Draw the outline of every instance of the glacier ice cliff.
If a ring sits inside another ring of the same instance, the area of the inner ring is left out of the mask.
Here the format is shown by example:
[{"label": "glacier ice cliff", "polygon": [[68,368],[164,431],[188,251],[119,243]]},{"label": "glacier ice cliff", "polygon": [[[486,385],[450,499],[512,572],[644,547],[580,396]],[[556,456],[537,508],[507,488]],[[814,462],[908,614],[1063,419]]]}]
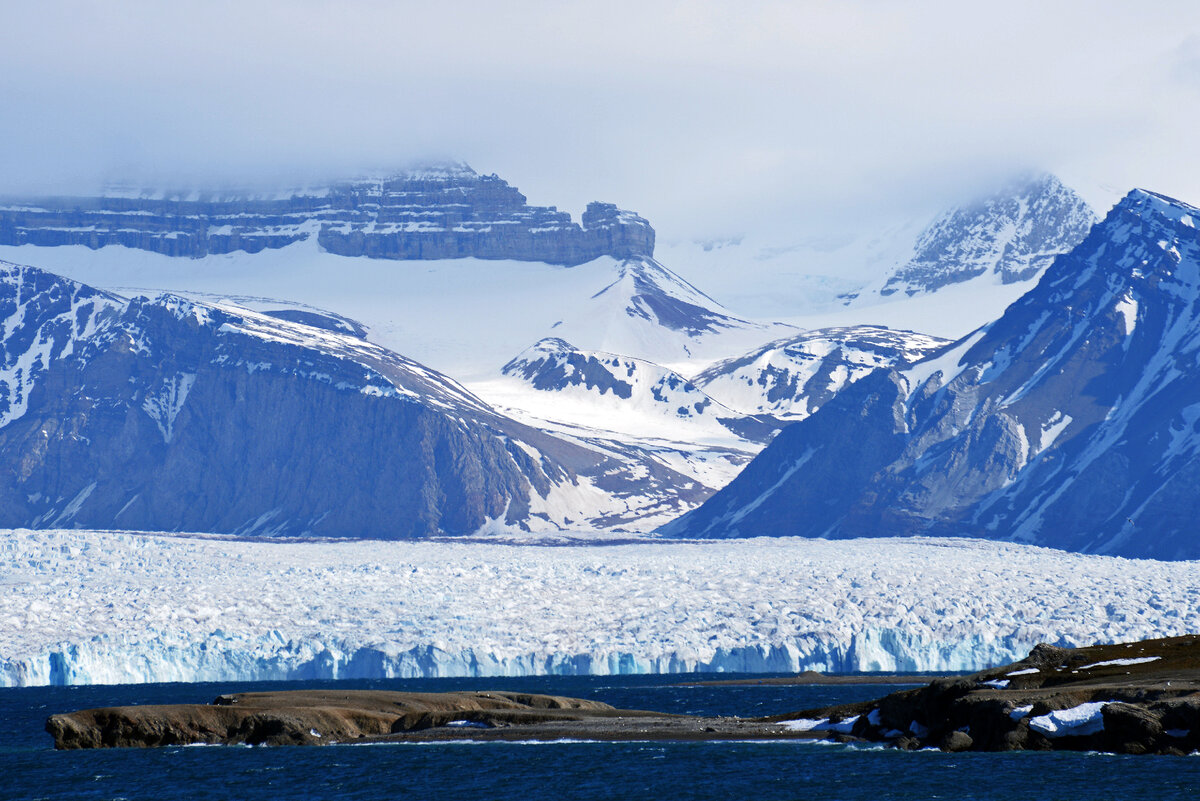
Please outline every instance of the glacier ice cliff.
[{"label": "glacier ice cliff", "polygon": [[1021,658],[1038,642],[1074,645],[1180,634],[1200,627],[1200,563],[1143,561],[1073,554],[1023,545],[969,540],[909,539],[829,541],[794,538],[568,547],[510,542],[261,541],[219,537],[55,530],[0,530],[0,686],[181,681],[708,672],[968,670]]}]

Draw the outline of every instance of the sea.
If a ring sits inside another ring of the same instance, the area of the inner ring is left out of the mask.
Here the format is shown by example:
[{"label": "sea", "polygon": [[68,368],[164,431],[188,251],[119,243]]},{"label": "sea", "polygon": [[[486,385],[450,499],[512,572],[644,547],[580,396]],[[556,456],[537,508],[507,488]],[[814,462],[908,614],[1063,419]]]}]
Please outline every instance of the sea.
[{"label": "sea", "polygon": [[560,677],[127,685],[0,689],[0,799],[82,799],[167,801],[174,799],[581,799],[754,799],[863,799],[1195,799],[1200,791],[1200,757],[1122,756],[1088,753],[944,753],[933,750],[906,752],[878,747],[807,741],[716,742],[593,742],[585,741],[346,745],[311,747],[203,746],[56,752],[43,724],[49,714],[93,707],[134,704],[206,702],[226,692],[314,688],[392,689],[409,691],[516,690],[596,699],[620,707],[706,715],[767,715],[881,696],[899,688],[887,685],[799,686],[774,685],[708,686],[684,685],[691,677],[677,676]]}]

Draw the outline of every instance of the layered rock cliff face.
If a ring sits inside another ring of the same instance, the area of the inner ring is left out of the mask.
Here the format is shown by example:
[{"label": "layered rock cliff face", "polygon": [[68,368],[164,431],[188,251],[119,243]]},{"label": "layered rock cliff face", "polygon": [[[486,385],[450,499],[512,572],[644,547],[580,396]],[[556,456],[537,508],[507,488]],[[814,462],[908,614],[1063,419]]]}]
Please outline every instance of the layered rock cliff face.
[{"label": "layered rock cliff face", "polygon": [[778,534],[836,537],[926,534],[967,535],[1028,542],[1076,551],[1171,559],[1200,557],[1194,522],[1200,514],[1200,332],[1200,209],[1135,189],[1071,253],[1058,258],[1039,283],[998,320],[933,357],[901,371],[882,369],[850,387],[810,418],[788,428],[722,492],[666,530],[687,536]]},{"label": "layered rock cliff face", "polygon": [[315,235],[323,248],[340,255],[409,260],[458,258],[509,259],[575,265],[606,255],[618,258],[653,255],[655,233],[645,219],[606,203],[589,203],[580,225],[554,207],[529,206],[521,193],[495,175],[480,176],[465,165],[446,165],[374,179],[352,181],[265,197],[195,193],[183,195],[113,192],[97,197],[9,198],[0,203],[0,245],[83,245],[93,249],[116,245],[185,257],[280,248]]},{"label": "layered rock cliff face", "polygon": [[86,527],[400,538],[471,533],[492,521],[523,527],[565,525],[555,493],[592,493],[567,512],[573,522],[591,513],[624,521],[611,507],[637,509],[628,496],[669,495],[669,504],[689,503],[667,489],[691,483],[661,466],[650,466],[636,486],[618,479],[631,470],[610,456],[546,434],[504,417],[449,378],[350,334],[239,309],[198,304],[170,295],[125,300],[32,268],[0,264],[0,325],[4,362],[0,366],[0,466],[11,479],[0,484],[0,527]]}]

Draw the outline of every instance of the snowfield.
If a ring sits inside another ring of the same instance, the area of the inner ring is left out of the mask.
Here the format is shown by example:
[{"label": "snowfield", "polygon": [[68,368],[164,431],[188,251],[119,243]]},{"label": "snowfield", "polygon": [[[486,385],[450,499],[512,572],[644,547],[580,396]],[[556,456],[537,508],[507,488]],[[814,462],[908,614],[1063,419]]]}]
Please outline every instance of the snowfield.
[{"label": "snowfield", "polygon": [[839,541],[767,538],[698,543],[646,541],[579,546],[513,542],[248,541],[222,537],[63,530],[0,530],[0,685],[338,678],[714,671],[972,670],[1021,658],[1039,641],[1072,646],[1200,631],[1200,562],[1158,562],[1080,555],[1021,545],[968,540],[882,539]]}]

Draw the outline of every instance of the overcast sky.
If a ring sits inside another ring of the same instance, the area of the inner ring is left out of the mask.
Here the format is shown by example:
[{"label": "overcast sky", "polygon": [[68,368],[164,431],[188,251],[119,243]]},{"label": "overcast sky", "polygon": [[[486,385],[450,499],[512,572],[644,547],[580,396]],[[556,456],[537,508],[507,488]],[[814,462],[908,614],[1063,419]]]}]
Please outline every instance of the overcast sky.
[{"label": "overcast sky", "polygon": [[907,210],[929,208],[1022,168],[1053,170],[1095,199],[1138,184],[1200,204],[1200,2],[885,2],[877,0],[818,2],[585,2],[249,2],[0,2],[4,4],[0,38],[0,192],[60,191],[115,178],[174,183],[302,179],[444,155],[464,159],[481,172],[497,172],[535,201],[579,214],[588,200],[604,199],[641,212],[670,240],[759,233],[778,239],[871,225]]}]

